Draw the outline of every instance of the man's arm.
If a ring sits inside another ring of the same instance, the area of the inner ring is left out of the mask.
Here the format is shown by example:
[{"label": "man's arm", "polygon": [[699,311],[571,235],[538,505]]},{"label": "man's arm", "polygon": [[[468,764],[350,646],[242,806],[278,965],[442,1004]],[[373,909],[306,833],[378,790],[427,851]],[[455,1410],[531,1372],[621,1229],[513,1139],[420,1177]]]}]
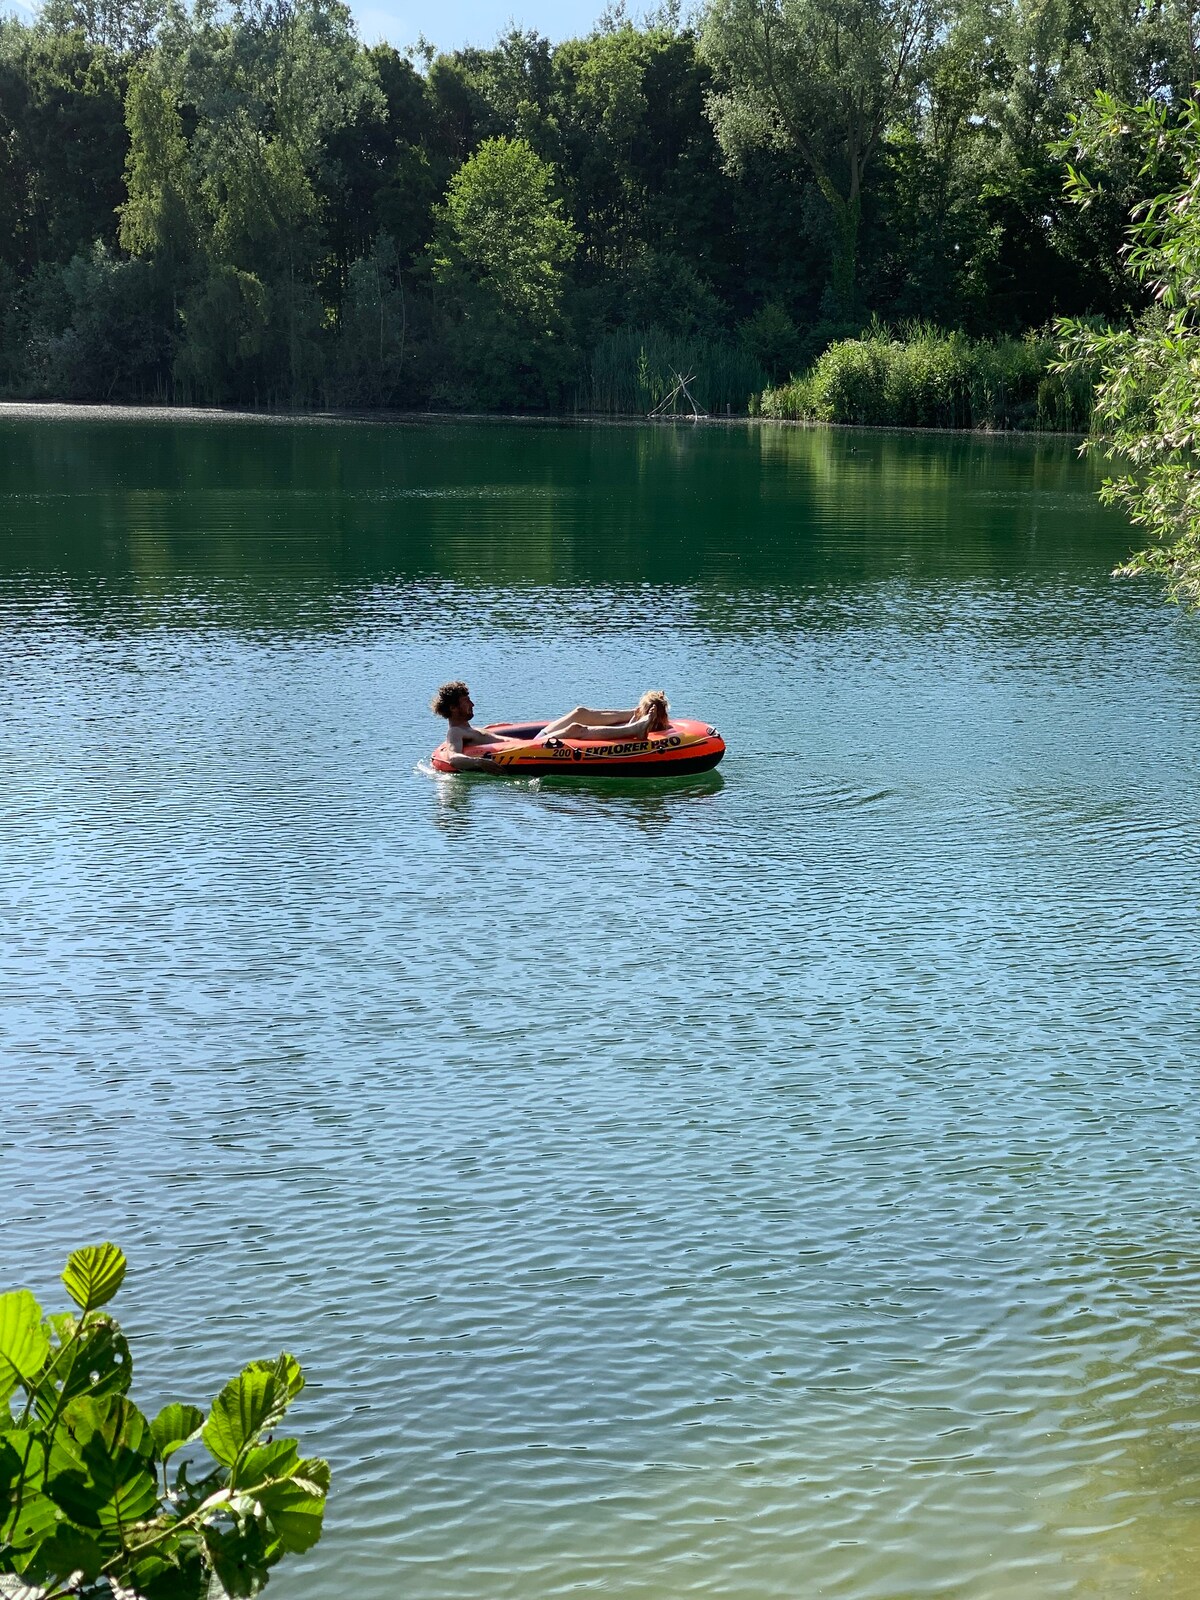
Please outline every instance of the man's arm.
[{"label": "man's arm", "polygon": [[452,750],[448,762],[454,771],[488,770],[494,767],[494,757],[489,754],[476,756],[467,752],[467,740],[470,736],[470,749],[497,742],[496,736],[468,727],[451,726],[447,732],[447,742]]},{"label": "man's arm", "polygon": [[453,771],[466,771],[495,770],[495,757],[490,755],[473,756],[460,752],[450,754],[448,762]]}]

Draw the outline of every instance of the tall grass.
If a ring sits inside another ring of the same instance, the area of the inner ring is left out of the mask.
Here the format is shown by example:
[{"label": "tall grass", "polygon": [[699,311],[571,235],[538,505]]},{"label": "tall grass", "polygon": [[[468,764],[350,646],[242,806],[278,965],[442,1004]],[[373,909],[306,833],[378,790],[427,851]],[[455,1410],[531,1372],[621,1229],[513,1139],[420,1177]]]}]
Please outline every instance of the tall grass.
[{"label": "tall grass", "polygon": [[[756,359],[739,344],[700,335],[674,335],[660,328],[625,328],[608,335],[593,351],[589,370],[576,395],[576,411],[618,415],[646,415],[665,399],[676,383],[676,374],[695,377],[688,386],[700,409],[719,416],[727,410],[744,415],[768,381],[766,373]],[[692,415],[686,399],[680,396],[673,409],[680,415]]]},{"label": "tall grass", "polygon": [[765,417],[889,426],[1086,431],[1090,421],[1091,387],[1084,377],[1065,378],[1048,370],[1057,350],[1053,339],[1039,335],[980,342],[924,324],[908,324],[896,332],[875,323],[859,337],[831,344],[806,373],[762,394],[759,408]]}]

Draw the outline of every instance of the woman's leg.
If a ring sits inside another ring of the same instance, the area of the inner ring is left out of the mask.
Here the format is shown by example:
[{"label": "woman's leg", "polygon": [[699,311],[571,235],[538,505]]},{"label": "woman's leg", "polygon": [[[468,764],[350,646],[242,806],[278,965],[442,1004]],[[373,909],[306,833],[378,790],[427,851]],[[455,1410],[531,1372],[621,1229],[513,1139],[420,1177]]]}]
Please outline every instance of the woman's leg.
[{"label": "woman's leg", "polygon": [[548,723],[541,731],[542,738],[559,733],[566,727],[576,723],[594,726],[616,726],[627,722],[634,716],[631,710],[603,710],[577,706],[571,711]]}]

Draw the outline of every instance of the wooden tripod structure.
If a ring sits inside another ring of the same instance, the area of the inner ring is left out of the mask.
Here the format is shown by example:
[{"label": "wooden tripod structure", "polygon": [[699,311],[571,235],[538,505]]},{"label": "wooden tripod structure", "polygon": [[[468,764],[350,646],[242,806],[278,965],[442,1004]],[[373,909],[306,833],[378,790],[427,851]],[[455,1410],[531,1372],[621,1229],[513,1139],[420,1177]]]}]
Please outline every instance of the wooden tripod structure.
[{"label": "wooden tripod structure", "polygon": [[690,383],[695,381],[695,374],[684,375],[674,372],[675,384],[661,402],[648,414],[649,418],[655,418],[674,413],[674,405],[681,393],[691,406],[693,420],[706,419],[708,414],[699,408],[688,387]]}]

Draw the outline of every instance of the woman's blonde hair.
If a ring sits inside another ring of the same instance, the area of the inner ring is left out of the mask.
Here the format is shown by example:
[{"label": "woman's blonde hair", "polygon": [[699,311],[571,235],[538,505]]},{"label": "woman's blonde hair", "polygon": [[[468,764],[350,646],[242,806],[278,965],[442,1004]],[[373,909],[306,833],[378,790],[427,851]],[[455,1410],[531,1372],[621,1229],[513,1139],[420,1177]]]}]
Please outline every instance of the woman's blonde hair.
[{"label": "woman's blonde hair", "polygon": [[669,704],[665,691],[657,688],[644,692],[638,703],[637,714],[639,718],[648,714],[651,716],[651,731],[656,731],[666,726],[669,721]]}]

